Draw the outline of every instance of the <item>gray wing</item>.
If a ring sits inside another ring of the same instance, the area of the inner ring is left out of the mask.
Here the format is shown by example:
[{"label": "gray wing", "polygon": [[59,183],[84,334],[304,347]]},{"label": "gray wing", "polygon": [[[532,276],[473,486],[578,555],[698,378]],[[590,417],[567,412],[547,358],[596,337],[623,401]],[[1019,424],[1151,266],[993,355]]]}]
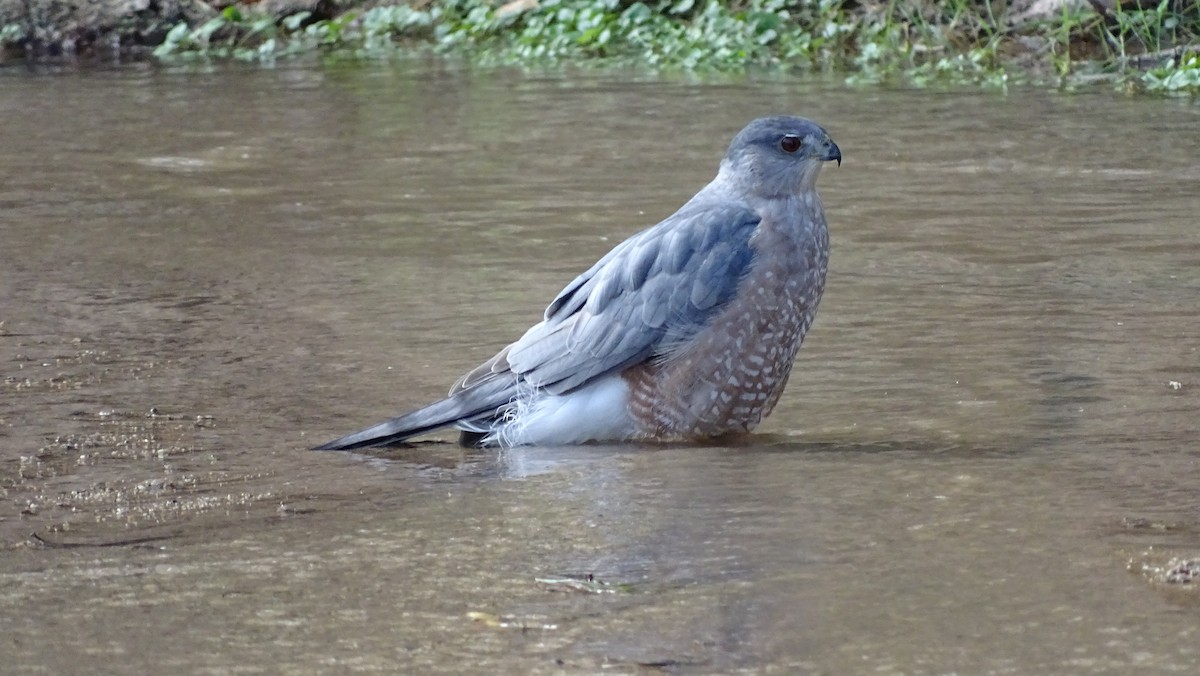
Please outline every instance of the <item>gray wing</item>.
[{"label": "gray wing", "polygon": [[723,304],[731,300],[754,255],[748,240],[761,219],[756,213],[739,203],[690,203],[661,223],[626,240],[565,287],[547,308],[544,320],[527,331],[524,336],[460,380],[451,391],[451,395],[510,371],[529,384],[559,394],[574,390],[597,377],[653,357],[698,332]]}]

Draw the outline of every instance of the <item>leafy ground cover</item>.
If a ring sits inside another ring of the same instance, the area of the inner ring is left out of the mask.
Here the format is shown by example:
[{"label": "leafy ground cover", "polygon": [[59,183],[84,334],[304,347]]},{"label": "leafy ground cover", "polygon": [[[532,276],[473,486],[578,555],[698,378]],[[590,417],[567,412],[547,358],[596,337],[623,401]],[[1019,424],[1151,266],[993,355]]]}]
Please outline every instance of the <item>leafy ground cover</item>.
[{"label": "leafy ground cover", "polygon": [[[1105,84],[1130,92],[1200,94],[1200,0],[1147,0],[903,1],[675,0],[640,2],[621,0],[426,0],[401,5],[368,0],[322,0],[315,2],[191,3],[190,11],[159,16],[157,24],[141,22],[138,35],[114,38],[118,47],[140,47],[167,61],[221,58],[268,61],[318,52],[333,58],[382,58],[419,51],[460,54],[481,62],[540,65],[564,62],[688,71],[820,71],[840,73],[852,82],[953,83],[993,86],[1030,82],[1069,87]],[[15,20],[0,9],[0,40],[10,54],[46,51],[29,23]]]}]

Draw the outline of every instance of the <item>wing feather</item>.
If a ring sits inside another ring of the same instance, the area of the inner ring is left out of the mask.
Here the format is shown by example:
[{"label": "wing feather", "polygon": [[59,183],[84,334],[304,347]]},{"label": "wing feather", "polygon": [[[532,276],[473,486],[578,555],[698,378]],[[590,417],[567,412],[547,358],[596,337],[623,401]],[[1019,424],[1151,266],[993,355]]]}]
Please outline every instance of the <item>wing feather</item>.
[{"label": "wing feather", "polygon": [[[734,294],[754,254],[748,242],[761,217],[739,202],[691,203],[663,222],[625,241],[566,287],[547,308],[544,320],[506,349],[503,359],[511,370],[533,386],[546,388],[552,393],[566,393],[600,376],[652,357],[664,346],[664,338],[674,343],[694,335]],[[493,373],[495,359],[479,368]]]}]

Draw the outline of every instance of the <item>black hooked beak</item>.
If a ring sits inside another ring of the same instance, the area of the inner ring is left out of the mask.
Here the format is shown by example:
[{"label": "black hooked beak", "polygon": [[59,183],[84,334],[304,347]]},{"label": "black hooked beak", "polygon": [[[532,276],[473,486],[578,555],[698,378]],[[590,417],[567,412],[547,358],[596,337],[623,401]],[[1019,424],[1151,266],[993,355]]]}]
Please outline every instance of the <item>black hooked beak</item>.
[{"label": "black hooked beak", "polygon": [[827,146],[825,152],[821,159],[824,161],[836,161],[840,168],[842,157],[840,149],[832,140],[827,140]]}]

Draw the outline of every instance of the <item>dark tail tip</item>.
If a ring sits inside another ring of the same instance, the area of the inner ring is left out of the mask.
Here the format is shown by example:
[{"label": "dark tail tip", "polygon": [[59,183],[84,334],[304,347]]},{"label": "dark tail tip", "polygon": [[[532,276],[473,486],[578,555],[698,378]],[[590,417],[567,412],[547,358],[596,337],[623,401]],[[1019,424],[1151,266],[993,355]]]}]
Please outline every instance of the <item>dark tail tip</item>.
[{"label": "dark tail tip", "polygon": [[328,442],[310,449],[314,451],[350,451],[365,448],[384,446],[402,445],[403,439],[407,438],[407,435],[399,435],[391,437],[372,437],[364,439],[354,437],[362,437],[361,432]]}]

